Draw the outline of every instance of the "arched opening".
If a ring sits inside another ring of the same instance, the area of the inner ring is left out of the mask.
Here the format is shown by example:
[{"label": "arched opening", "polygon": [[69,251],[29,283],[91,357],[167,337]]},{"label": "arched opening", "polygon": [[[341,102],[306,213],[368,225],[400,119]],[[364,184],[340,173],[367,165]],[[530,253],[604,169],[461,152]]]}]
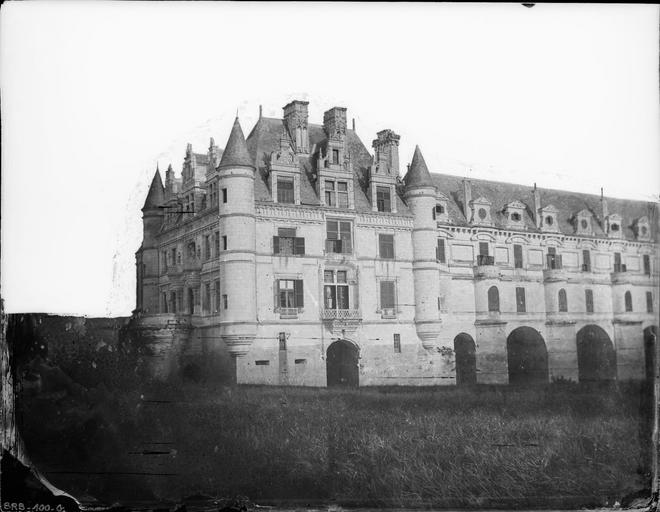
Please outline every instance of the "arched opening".
[{"label": "arched opening", "polygon": [[476,375],[476,347],[474,341],[470,335],[465,333],[461,333],[455,337],[454,344],[456,371],[456,385],[465,385],[476,384],[477,380]]},{"label": "arched opening", "polygon": [[576,337],[577,346],[578,374],[580,382],[607,381],[616,379],[616,354],[612,343],[606,332],[601,328],[595,325],[588,325],[579,330]]},{"label": "arched opening", "polygon": [[547,352],[544,340],[540,333],[534,329],[529,327],[519,327],[511,332],[507,339],[507,356],[509,379],[509,384],[519,385],[544,384],[548,382],[548,367]]},{"label": "arched opening", "polygon": [[559,290],[558,295],[558,311],[561,312],[566,312],[568,311],[566,290],[562,288],[562,289]]},{"label": "arched opening", "polygon": [[359,387],[358,348],[352,343],[346,340],[337,340],[328,347],[326,360],[327,378],[327,387]]},{"label": "arched opening", "polygon": [[488,312],[500,312],[499,299],[499,292],[497,286],[491,286],[488,290]]},{"label": "arched opening", "polygon": [[645,363],[645,376],[648,382],[653,382],[655,375],[656,361],[657,357],[656,354],[657,332],[657,326],[650,326],[644,329],[644,341]]}]

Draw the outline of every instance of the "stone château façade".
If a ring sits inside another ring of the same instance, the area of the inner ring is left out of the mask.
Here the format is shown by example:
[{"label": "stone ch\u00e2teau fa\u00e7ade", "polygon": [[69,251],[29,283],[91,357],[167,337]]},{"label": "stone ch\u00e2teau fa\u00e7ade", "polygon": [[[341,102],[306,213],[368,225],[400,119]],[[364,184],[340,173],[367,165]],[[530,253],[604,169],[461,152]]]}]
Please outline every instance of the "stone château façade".
[{"label": "stone ch\u00e2teau fa\u00e7ade", "polygon": [[143,208],[144,240],[137,254],[137,305],[130,327],[152,355],[151,373],[163,378],[192,366],[237,383],[316,386],[349,385],[427,385],[477,383],[535,383],[560,378],[584,381],[644,378],[652,368],[658,312],[657,204],[481,180],[430,173],[418,146],[402,179],[399,161],[399,136],[388,128],[377,133],[370,152],[347,123],[346,108],[334,107],[324,113],[322,125],[310,123],[306,101],[292,101],[283,108],[283,120],[260,116],[246,140],[237,117],[223,151],[212,140],[206,154],[195,153],[188,144],[180,178],[168,167],[164,184],[157,169]]}]

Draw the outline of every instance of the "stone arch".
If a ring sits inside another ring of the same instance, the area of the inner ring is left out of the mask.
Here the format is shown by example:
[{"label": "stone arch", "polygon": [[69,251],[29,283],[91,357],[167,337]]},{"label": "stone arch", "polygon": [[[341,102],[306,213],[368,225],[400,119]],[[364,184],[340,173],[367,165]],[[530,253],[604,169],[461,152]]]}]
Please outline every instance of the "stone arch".
[{"label": "stone arch", "polygon": [[538,331],[530,327],[523,326],[513,330],[507,338],[507,356],[509,383],[519,385],[542,384],[547,383],[549,378],[547,349],[543,338]]},{"label": "stone arch", "polygon": [[488,290],[487,294],[488,296],[488,312],[500,312],[499,295],[499,291],[497,286],[491,286]]},{"label": "stone arch", "polygon": [[327,387],[359,387],[359,368],[358,364],[359,354],[359,349],[357,345],[350,340],[344,339],[338,339],[328,346],[326,357]]},{"label": "stone arch", "polygon": [[608,381],[616,379],[616,354],[611,340],[606,332],[600,327],[596,325],[587,325],[578,331],[576,336],[578,367],[578,377],[580,382]]},{"label": "stone arch", "polygon": [[454,340],[455,363],[456,369],[456,385],[464,385],[477,384],[476,351],[476,346],[472,337],[466,333],[459,333]]},{"label": "stone arch", "polygon": [[658,327],[654,325],[644,328],[644,342],[645,364],[645,376],[648,382],[653,382],[655,377],[655,371],[657,364],[657,341]]}]

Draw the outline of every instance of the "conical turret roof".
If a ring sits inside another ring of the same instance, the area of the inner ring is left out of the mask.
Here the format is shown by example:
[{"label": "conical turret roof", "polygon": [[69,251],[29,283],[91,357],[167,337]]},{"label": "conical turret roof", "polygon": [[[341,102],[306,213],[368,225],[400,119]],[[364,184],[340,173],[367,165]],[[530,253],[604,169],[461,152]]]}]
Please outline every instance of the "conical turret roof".
[{"label": "conical turret roof", "polygon": [[151,184],[144,204],[143,209],[156,208],[164,203],[164,189],[160,173],[158,167],[157,168],[154,177]]},{"label": "conical turret roof", "polygon": [[416,146],[410,167],[404,179],[406,188],[419,187],[435,187],[424,159],[419,146]]},{"label": "conical turret roof", "polygon": [[238,117],[236,117],[228,140],[225,148],[218,168],[224,168],[228,167],[241,166],[254,168],[254,164],[251,157],[250,157],[244,135],[240,125]]}]

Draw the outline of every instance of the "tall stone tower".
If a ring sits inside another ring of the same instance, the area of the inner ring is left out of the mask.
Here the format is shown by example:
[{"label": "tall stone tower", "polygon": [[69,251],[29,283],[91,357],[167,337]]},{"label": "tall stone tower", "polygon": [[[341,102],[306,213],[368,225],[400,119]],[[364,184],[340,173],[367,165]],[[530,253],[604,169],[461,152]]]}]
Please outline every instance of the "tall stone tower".
[{"label": "tall stone tower", "polygon": [[437,229],[433,214],[436,203],[436,189],[418,145],[414,153],[411,165],[404,179],[405,187],[404,197],[414,216],[412,237],[413,247],[413,274],[415,294],[415,324],[417,333],[425,349],[430,349],[435,346],[437,338],[441,331],[441,323],[438,307],[439,285],[439,270],[435,255],[435,250],[437,243]]},{"label": "tall stone tower", "polygon": [[220,306],[221,316],[221,336],[234,359],[247,353],[256,335],[256,229],[254,201],[255,173],[255,166],[249,154],[243,132],[236,117],[218,168],[219,208],[219,230],[222,237],[220,249],[220,275],[222,298]]},{"label": "tall stone tower", "polygon": [[142,210],[143,214],[143,242],[137,254],[136,263],[137,284],[136,311],[140,313],[157,313],[159,309],[158,284],[159,268],[157,237],[162,225],[163,217],[163,209],[158,207],[163,205],[164,199],[164,190],[158,166],[151,184]]}]

